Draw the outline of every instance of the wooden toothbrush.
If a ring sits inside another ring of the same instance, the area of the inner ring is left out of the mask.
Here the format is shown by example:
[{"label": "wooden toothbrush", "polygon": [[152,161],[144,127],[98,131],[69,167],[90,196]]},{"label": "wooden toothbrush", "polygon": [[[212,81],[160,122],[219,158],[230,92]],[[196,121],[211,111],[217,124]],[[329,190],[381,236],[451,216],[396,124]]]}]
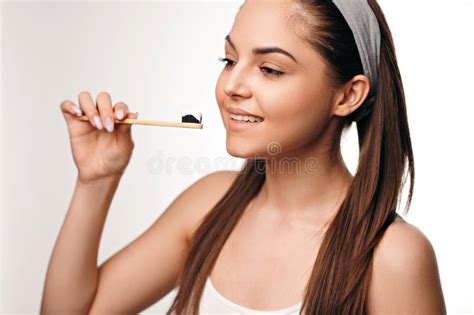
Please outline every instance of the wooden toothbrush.
[{"label": "wooden toothbrush", "polygon": [[[181,122],[176,122],[158,121],[148,120],[134,119],[128,118],[123,120],[119,120],[115,119],[114,123],[119,124],[128,124],[147,125],[156,126],[173,127],[188,128],[201,129],[203,128],[202,119],[202,114],[199,112],[193,114],[187,113],[183,114],[182,117]],[[88,116],[84,115],[76,117],[82,121],[89,121]]]}]

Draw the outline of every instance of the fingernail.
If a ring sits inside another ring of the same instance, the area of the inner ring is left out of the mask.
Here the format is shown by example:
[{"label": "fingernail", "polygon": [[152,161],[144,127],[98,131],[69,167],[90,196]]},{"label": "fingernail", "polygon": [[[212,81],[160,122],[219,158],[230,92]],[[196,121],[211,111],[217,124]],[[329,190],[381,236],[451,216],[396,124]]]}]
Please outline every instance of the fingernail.
[{"label": "fingernail", "polygon": [[99,130],[103,129],[103,127],[99,117],[96,114],[93,118],[96,126]]},{"label": "fingernail", "polygon": [[106,117],[105,122],[105,128],[106,128],[108,132],[113,132],[114,127],[113,124],[111,117]]},{"label": "fingernail", "polygon": [[118,110],[116,113],[116,115],[118,119],[122,119],[124,116],[124,111],[122,110]]},{"label": "fingernail", "polygon": [[78,106],[74,104],[72,107],[72,108],[76,114],[77,116],[81,116],[82,115],[82,111]]}]

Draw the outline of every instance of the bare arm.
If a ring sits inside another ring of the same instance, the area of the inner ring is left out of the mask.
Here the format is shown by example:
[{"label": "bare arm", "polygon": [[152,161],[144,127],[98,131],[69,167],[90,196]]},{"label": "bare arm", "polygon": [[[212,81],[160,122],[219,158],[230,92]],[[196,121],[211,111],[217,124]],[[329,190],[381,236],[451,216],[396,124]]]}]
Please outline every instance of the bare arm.
[{"label": "bare arm", "polygon": [[[137,313],[151,306],[176,287],[178,278],[187,256],[190,237],[205,214],[212,208],[228,189],[238,173],[232,172],[216,172],[205,176],[197,181],[180,194],[147,230],[117,253],[108,259],[98,269],[96,263],[99,238],[80,238],[77,225],[70,224],[63,227],[60,238],[64,244],[56,250],[50,268],[55,271],[49,272],[41,313],[48,311],[60,311],[72,314],[77,312],[93,314]],[[71,218],[71,222],[82,221],[84,229],[97,236],[99,233],[90,231],[92,227],[97,228],[99,221],[103,227],[103,216],[92,216],[88,218],[83,211],[76,211],[81,218]],[[77,269],[73,270],[68,265],[68,256],[90,256],[81,264],[77,263]],[[92,197],[84,195],[81,199]],[[82,243],[89,242],[89,246]],[[58,298],[63,299],[59,303]]]},{"label": "bare arm", "polygon": [[100,239],[110,204],[120,180],[115,176],[107,179],[85,183],[77,180],[73,196],[54,248],[49,264],[45,282],[41,306],[41,314],[61,312],[70,314],[86,312],[89,308],[95,293],[98,275],[97,258]]},{"label": "bare arm", "polygon": [[198,226],[201,220],[214,206],[227,190],[235,178],[237,173],[233,172],[216,172],[205,176],[198,180],[179,195],[153,224],[141,235],[123,249],[103,263],[100,269],[99,281],[95,298],[89,314],[135,314],[146,309],[158,301],[176,287],[179,275],[183,267],[188,253],[190,237]]}]

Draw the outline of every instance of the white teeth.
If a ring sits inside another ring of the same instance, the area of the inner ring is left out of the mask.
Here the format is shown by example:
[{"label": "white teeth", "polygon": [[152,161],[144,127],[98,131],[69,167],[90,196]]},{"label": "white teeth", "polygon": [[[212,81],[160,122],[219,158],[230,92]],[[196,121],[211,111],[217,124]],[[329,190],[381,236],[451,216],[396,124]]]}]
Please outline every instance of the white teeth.
[{"label": "white teeth", "polygon": [[230,114],[230,118],[235,120],[249,122],[257,122],[257,123],[262,121],[262,119],[258,117],[252,116],[246,116],[240,115]]}]

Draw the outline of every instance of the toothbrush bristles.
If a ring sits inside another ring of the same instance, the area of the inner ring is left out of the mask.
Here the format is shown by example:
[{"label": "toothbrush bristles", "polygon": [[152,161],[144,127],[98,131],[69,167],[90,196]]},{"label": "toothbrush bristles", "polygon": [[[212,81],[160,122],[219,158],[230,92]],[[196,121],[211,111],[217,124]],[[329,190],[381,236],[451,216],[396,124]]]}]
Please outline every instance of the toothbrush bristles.
[{"label": "toothbrush bristles", "polygon": [[194,115],[190,114],[187,114],[182,116],[182,122],[185,123],[199,123],[199,125],[202,121],[202,117],[200,116],[198,120]]}]

